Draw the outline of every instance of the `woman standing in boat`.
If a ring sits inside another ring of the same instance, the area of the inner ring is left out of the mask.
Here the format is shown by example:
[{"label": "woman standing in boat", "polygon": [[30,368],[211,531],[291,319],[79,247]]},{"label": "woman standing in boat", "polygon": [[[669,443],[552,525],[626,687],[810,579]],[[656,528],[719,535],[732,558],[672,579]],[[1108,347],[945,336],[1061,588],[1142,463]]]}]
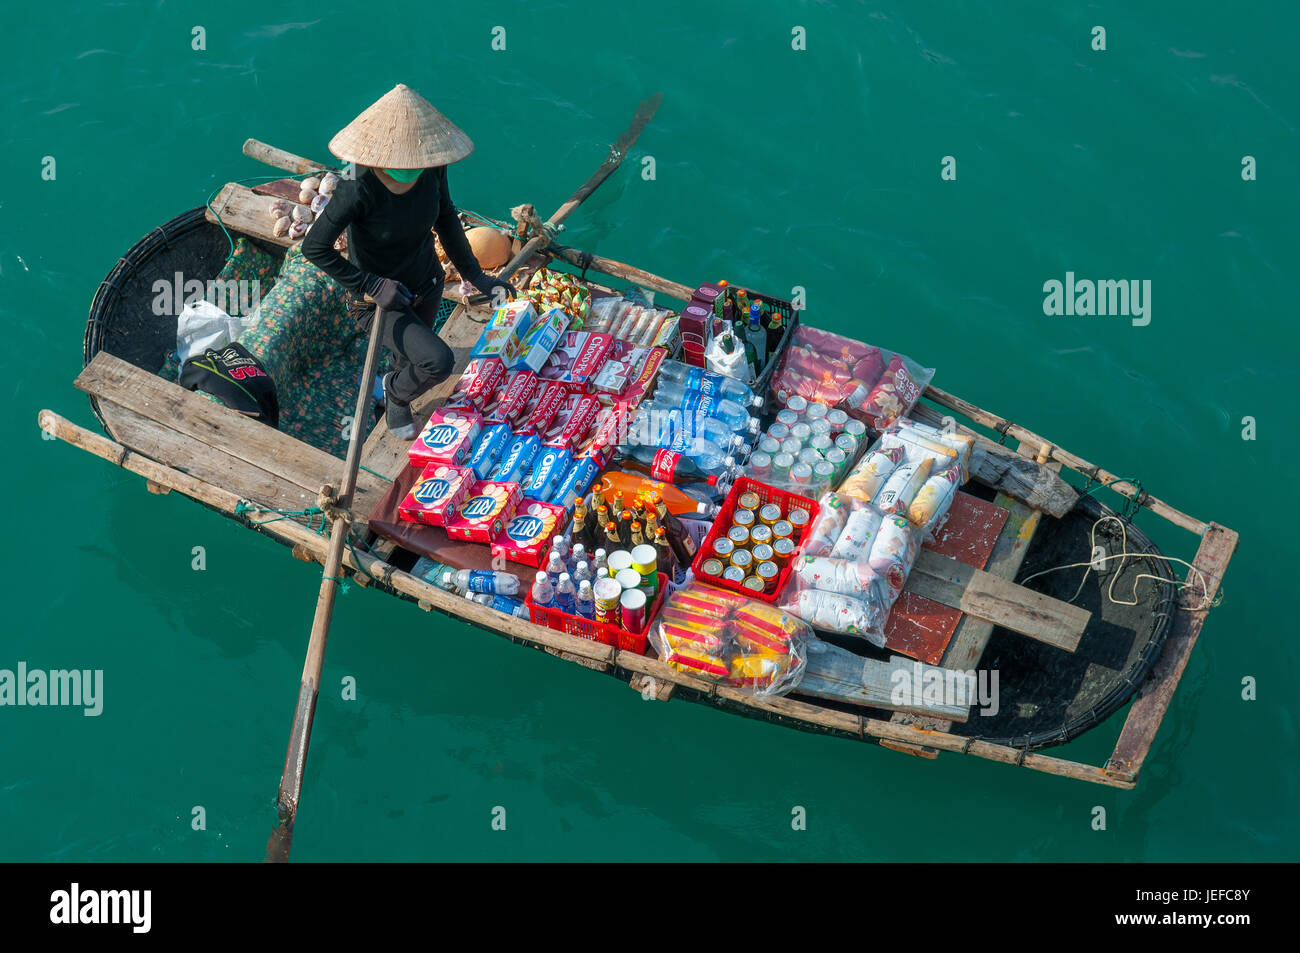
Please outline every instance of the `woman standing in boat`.
[{"label": "woman standing in boat", "polygon": [[[449,193],[446,166],[467,157],[474,148],[469,138],[420,95],[400,84],[347,125],[328,143],[331,153],[354,166],[355,177],[343,180],[301,244],[304,256],[348,289],[349,313],[368,334],[376,305],[381,309],[383,345],[395,354],[395,369],[384,378],[387,426],[397,437],[412,438],[416,431],[409,404],[427,389],[446,379],[453,369],[454,355],[433,329],[446,276],[435,252],[432,231],[436,231],[448,256],[463,277],[491,299],[515,291],[507,282],[484,274],[468,243]],[[335,240],[346,228],[350,261],[334,249]]]}]

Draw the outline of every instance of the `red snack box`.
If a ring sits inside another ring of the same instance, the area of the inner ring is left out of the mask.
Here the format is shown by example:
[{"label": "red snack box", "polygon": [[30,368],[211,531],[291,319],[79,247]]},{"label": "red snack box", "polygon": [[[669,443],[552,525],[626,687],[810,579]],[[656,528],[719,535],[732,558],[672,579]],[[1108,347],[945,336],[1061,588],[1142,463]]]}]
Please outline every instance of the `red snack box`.
[{"label": "red snack box", "polygon": [[614,449],[618,445],[627,443],[627,426],[631,410],[622,402],[611,405],[603,405],[597,415],[595,425],[587,437],[579,442],[574,451],[575,460],[586,457],[595,460],[603,467],[607,466]]},{"label": "red snack box", "polygon": [[572,392],[585,392],[591,379],[598,373],[608,357],[614,341],[613,337],[607,333],[568,331],[539,373],[544,380],[563,382]]},{"label": "red snack box", "polygon": [[497,392],[491,411],[485,415],[485,423],[507,423],[514,427],[524,419],[533,399],[537,395],[539,382],[536,374],[530,370],[521,370],[510,375],[504,387]]},{"label": "red snack box", "polygon": [[469,362],[458,381],[452,394],[444,405],[449,407],[472,406],[481,410],[491,402],[496,392],[505,381],[506,369],[504,362],[497,357],[476,359]]},{"label": "red snack box", "polygon": [[478,413],[472,408],[452,408],[435,411],[408,451],[410,464],[422,469],[431,464],[456,465],[464,463],[472,453],[474,444],[481,430],[482,422]]},{"label": "red snack box", "polygon": [[413,487],[399,507],[399,517],[404,521],[443,526],[456,515],[461,504],[468,496],[476,479],[474,471],[463,467],[430,463],[424,469],[419,480]]},{"label": "red snack box", "polygon": [[476,481],[472,487],[468,498],[461,504],[459,512],[444,525],[449,537],[473,542],[492,543],[504,532],[505,525],[514,514],[521,500],[521,487],[519,483],[507,483],[492,481]]},{"label": "red snack box", "polygon": [[562,534],[569,521],[569,514],[566,506],[529,500],[525,500],[518,511],[506,524],[503,534],[494,541],[492,547],[494,557],[500,555],[511,561],[539,568],[546,559],[555,537]]},{"label": "red snack box", "polygon": [[597,397],[590,395],[572,395],[565,403],[562,413],[557,415],[553,424],[546,432],[544,438],[544,446],[572,450],[584,439],[593,426],[601,407],[601,402]]},{"label": "red snack box", "polygon": [[569,397],[569,390],[563,382],[553,381],[548,383],[542,388],[538,397],[527,407],[528,413],[523,422],[515,431],[521,434],[545,434]]}]

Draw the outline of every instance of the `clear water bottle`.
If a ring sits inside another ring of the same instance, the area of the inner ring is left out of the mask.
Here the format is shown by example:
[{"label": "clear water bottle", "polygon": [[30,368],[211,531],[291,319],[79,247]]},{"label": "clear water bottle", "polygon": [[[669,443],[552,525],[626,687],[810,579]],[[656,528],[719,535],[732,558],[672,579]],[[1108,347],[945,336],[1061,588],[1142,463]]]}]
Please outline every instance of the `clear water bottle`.
[{"label": "clear water bottle", "polygon": [[702,439],[712,443],[725,453],[748,453],[751,447],[745,440],[745,435],[736,433],[721,420],[707,416],[699,417],[687,417],[680,407],[662,408],[648,407],[637,415],[629,432],[629,441],[641,444],[676,450],[676,445]]},{"label": "clear water bottle", "polygon": [[579,585],[575,599],[575,613],[585,619],[594,620],[595,616],[595,610],[594,595],[591,580],[582,580]]},{"label": "clear water bottle", "polygon": [[534,604],[540,607],[553,607],[555,593],[548,574],[544,571],[538,571],[535,576],[534,582],[531,588],[531,596]]},{"label": "clear water bottle", "polygon": [[592,564],[593,571],[597,572],[603,568],[607,568],[607,553],[605,549],[601,548],[597,548],[594,555],[594,561]]},{"label": "clear water bottle", "polygon": [[575,582],[579,581],[576,575],[576,566],[587,561],[586,547],[581,543],[576,543],[573,546],[567,562],[569,566],[573,567],[575,574],[574,576]]},{"label": "clear water bottle", "polygon": [[473,601],[505,614],[527,619],[529,617],[526,606],[521,602],[506,596],[487,593],[472,593]]},{"label": "clear water bottle", "polygon": [[565,612],[571,614],[575,612],[576,591],[572,580],[568,572],[562,572],[554,591],[555,606]]},{"label": "clear water bottle", "polygon": [[688,418],[710,417],[720,421],[731,431],[743,435],[757,436],[761,425],[742,405],[725,398],[718,399],[703,396],[700,392],[688,392],[682,396],[680,400],[673,400],[663,393],[664,389],[661,385],[649,407],[656,409],[667,409],[680,408]]},{"label": "clear water bottle", "polygon": [[708,387],[717,390],[722,398],[730,399],[743,407],[761,407],[764,401],[741,381],[672,360],[665,360],[659,370],[660,386],[659,390],[663,391],[665,385],[673,385],[673,392],[678,393],[690,390],[702,390]]},{"label": "clear water bottle", "polygon": [[584,582],[590,582],[594,578],[589,563],[584,559],[578,563],[573,574],[573,578],[574,582],[580,585]]},{"label": "clear water bottle", "polygon": [[545,571],[552,586],[555,586],[558,582],[561,574],[567,574],[567,570],[564,561],[556,549],[553,547],[548,557]]},{"label": "clear water bottle", "polygon": [[455,573],[454,582],[457,591],[512,596],[518,594],[520,586],[518,578],[514,574],[488,570],[474,570],[462,569]]}]

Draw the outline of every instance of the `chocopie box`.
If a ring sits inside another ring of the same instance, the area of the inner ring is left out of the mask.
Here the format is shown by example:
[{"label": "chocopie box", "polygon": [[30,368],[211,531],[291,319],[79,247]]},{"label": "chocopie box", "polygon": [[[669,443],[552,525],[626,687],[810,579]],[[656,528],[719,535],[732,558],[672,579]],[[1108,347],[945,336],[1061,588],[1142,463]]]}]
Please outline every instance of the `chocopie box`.
[{"label": "chocopie box", "polygon": [[539,373],[543,380],[563,382],[571,392],[587,392],[590,383],[600,371],[609,355],[614,339],[610,334],[605,333],[578,331],[568,331]]},{"label": "chocopie box", "polygon": [[410,463],[422,469],[430,464],[461,465],[471,456],[474,444],[480,433],[482,424],[479,414],[471,408],[454,408],[435,411],[408,451]]},{"label": "chocopie box", "polygon": [[470,469],[451,465],[431,464],[425,467],[419,479],[399,506],[399,518],[406,521],[442,526],[455,517],[462,502],[467,498],[476,479],[474,472]]},{"label": "chocopie box", "polygon": [[565,506],[525,499],[516,514],[507,522],[503,534],[493,542],[493,555],[502,555],[508,560],[534,567],[540,567],[548,555],[554,539],[564,531],[571,517]]},{"label": "chocopie box", "polygon": [[591,384],[592,392],[610,396],[634,406],[638,404],[652,383],[668,352],[663,348],[634,346],[625,341],[615,340],[606,362]]},{"label": "chocopie box", "polygon": [[471,358],[494,357],[501,359],[506,366],[513,366],[521,354],[524,340],[538,317],[529,299],[520,299],[505,303],[495,309],[471,351]]},{"label": "chocopie box", "polygon": [[501,386],[505,383],[507,373],[504,362],[497,357],[473,359],[467,364],[452,393],[445,402],[446,407],[473,407],[481,411],[493,403]]},{"label": "chocopie box", "polygon": [[562,308],[555,307],[549,309],[538,317],[522,343],[520,354],[510,365],[511,369],[527,369],[537,373],[545,365],[567,329],[572,317]]},{"label": "chocopie box", "polygon": [[514,515],[521,499],[521,484],[492,481],[476,481],[470,490],[468,498],[461,504],[459,512],[444,525],[450,538],[492,544],[504,531],[505,526]]},{"label": "chocopie box", "polygon": [[572,451],[579,443],[583,441],[594,425],[602,407],[601,401],[594,395],[569,394],[564,405],[543,434],[543,444],[547,447],[563,448]]}]

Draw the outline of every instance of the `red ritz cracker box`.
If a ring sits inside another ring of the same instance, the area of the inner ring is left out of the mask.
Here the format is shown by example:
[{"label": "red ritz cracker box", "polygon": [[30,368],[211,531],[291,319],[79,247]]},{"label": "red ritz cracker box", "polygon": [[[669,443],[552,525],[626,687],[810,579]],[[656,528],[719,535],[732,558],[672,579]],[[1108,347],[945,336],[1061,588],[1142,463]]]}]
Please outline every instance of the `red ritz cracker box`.
[{"label": "red ritz cracker box", "polygon": [[443,526],[456,515],[462,502],[467,498],[476,479],[475,472],[465,467],[437,464],[430,464],[424,468],[419,480],[412,488],[398,508],[399,516],[402,520],[432,525]]},{"label": "red ritz cracker box", "polygon": [[471,408],[452,408],[435,411],[408,451],[410,464],[422,469],[431,464],[460,465],[469,459],[483,424],[478,413]]},{"label": "red ritz cracker box", "polygon": [[503,387],[499,389],[493,399],[490,410],[485,414],[484,421],[488,424],[506,423],[516,428],[526,417],[526,412],[533,403],[539,389],[539,382],[536,374],[530,370],[521,370],[510,375]]},{"label": "red ritz cracker box", "polygon": [[570,395],[561,410],[543,436],[543,445],[547,447],[565,449],[572,451],[587,435],[592,429],[602,405],[599,399],[592,395]]},{"label": "red ritz cracker box", "polygon": [[473,406],[481,411],[492,403],[499,388],[504,384],[507,372],[504,362],[498,358],[480,358],[470,361],[458,380],[454,390],[445,403],[449,407]]},{"label": "red ritz cracker box", "polygon": [[569,331],[564,336],[538,375],[545,380],[562,382],[573,392],[585,392],[592,379],[597,375],[607,359],[615,339],[608,333]]},{"label": "red ritz cracker box", "polygon": [[476,481],[472,487],[468,498],[462,503],[459,513],[444,525],[450,538],[491,544],[501,536],[507,523],[513,517],[520,502],[522,493],[520,484],[491,481]]},{"label": "red ritz cracker box", "polygon": [[529,500],[525,500],[517,513],[507,522],[503,534],[493,542],[493,556],[501,555],[511,561],[534,567],[541,567],[550,551],[554,538],[563,533],[569,521],[569,514],[566,506]]}]

